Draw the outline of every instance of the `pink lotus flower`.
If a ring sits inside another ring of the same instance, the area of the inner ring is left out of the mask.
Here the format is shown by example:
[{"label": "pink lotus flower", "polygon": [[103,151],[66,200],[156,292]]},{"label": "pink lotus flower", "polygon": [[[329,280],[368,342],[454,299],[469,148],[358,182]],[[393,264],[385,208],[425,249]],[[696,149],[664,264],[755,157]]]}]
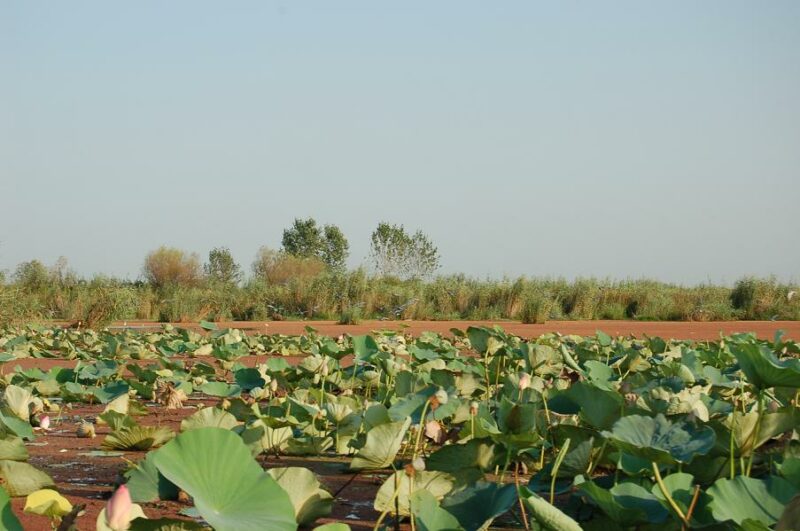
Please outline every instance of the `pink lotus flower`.
[{"label": "pink lotus flower", "polygon": [[129,491],[125,485],[121,485],[114,493],[106,505],[106,519],[109,527],[115,531],[124,531],[128,529],[131,519],[132,500]]},{"label": "pink lotus flower", "polygon": [[519,386],[520,390],[524,390],[531,387],[531,375],[525,372],[520,372],[519,377]]},{"label": "pink lotus flower", "polygon": [[435,420],[430,420],[425,425],[425,434],[428,438],[432,439],[435,443],[440,444],[444,441],[446,435],[439,422]]},{"label": "pink lotus flower", "polygon": [[50,425],[50,420],[49,416],[44,416],[40,418],[39,425],[42,430],[46,431],[49,429]]}]

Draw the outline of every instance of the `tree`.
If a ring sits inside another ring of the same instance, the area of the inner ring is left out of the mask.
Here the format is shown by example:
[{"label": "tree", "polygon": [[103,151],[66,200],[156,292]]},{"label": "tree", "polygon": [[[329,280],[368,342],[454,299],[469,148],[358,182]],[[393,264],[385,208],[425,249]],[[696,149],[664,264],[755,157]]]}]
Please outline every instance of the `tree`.
[{"label": "tree", "polygon": [[382,221],[371,235],[371,254],[376,269],[380,275],[404,278],[422,278],[430,276],[439,268],[439,260],[438,249],[422,231],[418,231],[411,235],[407,233],[402,225],[390,225]]},{"label": "tree", "polygon": [[35,259],[30,261],[21,263],[17,266],[14,275],[14,279],[17,284],[24,289],[31,291],[37,290],[47,285],[50,279],[50,275],[47,267],[40,261]]},{"label": "tree", "polygon": [[209,279],[226,284],[237,284],[242,280],[243,274],[240,266],[235,262],[229,249],[225,247],[219,247],[213,249],[209,252],[208,261],[204,266],[205,273]]},{"label": "tree", "polygon": [[150,284],[157,288],[161,288],[173,285],[191,285],[197,283],[201,277],[201,269],[199,257],[196,253],[187,253],[180,249],[163,246],[151,252],[146,256],[143,268],[143,275]]},{"label": "tree", "polygon": [[285,253],[302,258],[317,258],[330,267],[336,269],[343,269],[349,253],[349,243],[337,225],[318,226],[316,220],[309,218],[304,220],[296,218],[292,226],[283,231],[282,244],[282,249]]}]

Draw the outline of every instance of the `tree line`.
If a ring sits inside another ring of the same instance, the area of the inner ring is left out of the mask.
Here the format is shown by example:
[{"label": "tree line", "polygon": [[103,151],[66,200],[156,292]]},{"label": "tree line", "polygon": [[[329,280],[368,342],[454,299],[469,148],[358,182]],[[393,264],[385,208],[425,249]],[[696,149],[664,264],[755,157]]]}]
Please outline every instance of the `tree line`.
[{"label": "tree line", "polygon": [[[293,275],[308,277],[327,271],[340,272],[345,270],[350,248],[348,240],[338,226],[331,224],[320,225],[314,218],[297,219],[283,231],[280,249],[260,248],[251,266],[251,271],[256,278],[280,284]],[[427,235],[421,231],[410,233],[401,225],[380,222],[370,237],[370,262],[375,272],[380,276],[397,278],[404,280],[429,278],[441,266],[438,249]],[[237,284],[244,280],[244,269],[235,261],[228,247],[216,247],[210,251],[206,262],[201,265],[199,256],[195,253],[188,253],[180,249],[163,246],[146,255],[142,272],[145,280],[156,288],[171,285],[189,285],[205,279],[226,284]]]}]

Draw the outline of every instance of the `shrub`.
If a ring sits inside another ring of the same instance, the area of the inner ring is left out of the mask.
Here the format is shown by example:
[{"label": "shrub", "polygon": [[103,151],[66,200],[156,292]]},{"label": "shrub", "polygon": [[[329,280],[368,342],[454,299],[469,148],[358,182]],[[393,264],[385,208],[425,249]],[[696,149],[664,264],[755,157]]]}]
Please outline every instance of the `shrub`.
[{"label": "shrub", "polygon": [[252,266],[253,272],[257,279],[263,280],[270,284],[279,285],[284,285],[293,280],[306,281],[321,275],[326,269],[326,264],[316,257],[301,257],[282,252],[272,250],[266,247],[261,247]]},{"label": "shrub", "polygon": [[191,286],[197,284],[202,277],[200,262],[197,254],[189,254],[180,249],[163,246],[151,252],[146,256],[143,268],[143,274],[146,280],[153,286],[157,288],[163,288],[169,286]]}]

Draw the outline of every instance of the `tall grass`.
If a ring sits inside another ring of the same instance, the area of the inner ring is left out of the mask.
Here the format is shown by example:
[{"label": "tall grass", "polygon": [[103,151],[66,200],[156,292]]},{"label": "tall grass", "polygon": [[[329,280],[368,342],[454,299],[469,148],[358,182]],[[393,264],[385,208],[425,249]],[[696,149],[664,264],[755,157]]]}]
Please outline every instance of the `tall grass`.
[{"label": "tall grass", "polygon": [[0,283],[0,322],[53,319],[90,322],[96,326],[115,320],[141,319],[167,321],[305,319],[329,319],[347,321],[381,318],[393,319],[456,320],[512,319],[527,322],[566,319],[617,319],[698,321],[744,319],[775,319],[800,320],[800,296],[788,297],[798,287],[779,282],[774,278],[743,278],[732,287],[705,285],[688,287],[649,280],[616,280],[585,278],[569,281],[563,279],[531,278],[481,280],[460,275],[442,276],[427,282],[370,276],[363,270],[340,272],[312,269],[305,262],[299,275],[283,270],[271,277],[264,275],[238,285],[201,280],[190,285],[170,284],[157,288],[148,283],[124,281],[101,277],[88,280],[75,277],[39,279],[34,283],[6,279]]}]

